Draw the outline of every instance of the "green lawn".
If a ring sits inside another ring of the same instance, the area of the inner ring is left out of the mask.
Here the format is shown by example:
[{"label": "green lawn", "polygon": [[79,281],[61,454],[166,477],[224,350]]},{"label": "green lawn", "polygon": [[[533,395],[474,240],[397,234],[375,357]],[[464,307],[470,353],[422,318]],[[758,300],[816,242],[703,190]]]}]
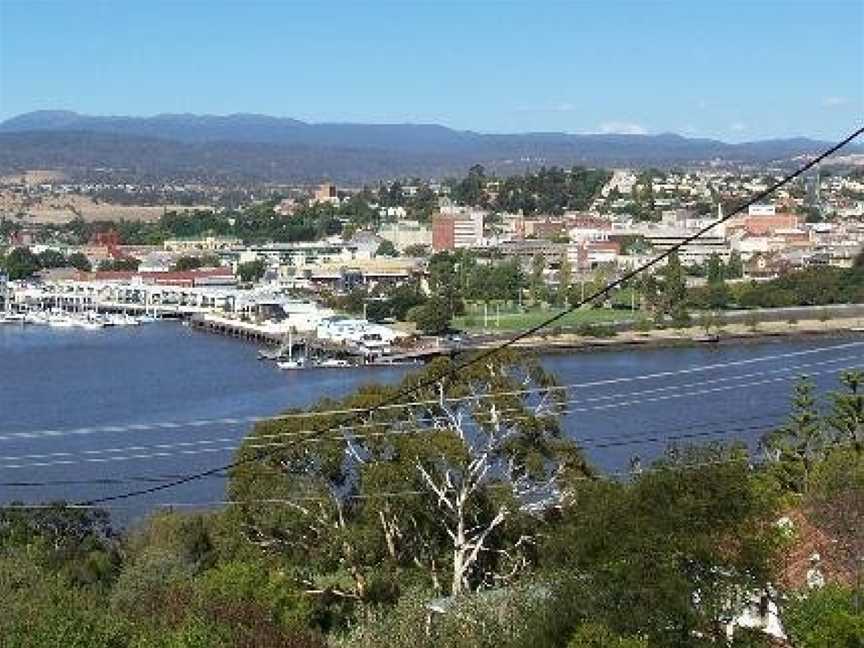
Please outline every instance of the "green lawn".
[{"label": "green lawn", "polygon": [[[557,308],[543,309],[536,308],[521,312],[516,311],[511,307],[501,307],[498,316],[493,304],[488,309],[488,326],[484,326],[483,305],[468,304],[466,307],[467,315],[454,318],[453,324],[454,328],[476,332],[482,331],[499,332],[522,330],[537,325],[564,309]],[[554,327],[574,327],[588,323],[605,323],[639,318],[639,312],[632,313],[628,310],[610,309],[580,309],[555,322]]]}]

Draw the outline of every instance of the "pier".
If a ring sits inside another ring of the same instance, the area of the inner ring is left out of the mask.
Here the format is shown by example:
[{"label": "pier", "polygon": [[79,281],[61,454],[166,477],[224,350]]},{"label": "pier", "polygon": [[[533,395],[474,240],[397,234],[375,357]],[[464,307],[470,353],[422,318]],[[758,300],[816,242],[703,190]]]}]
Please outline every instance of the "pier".
[{"label": "pier", "polygon": [[288,331],[271,326],[203,313],[194,313],[188,319],[190,327],[207,332],[219,334],[269,346],[278,346],[285,341]]}]

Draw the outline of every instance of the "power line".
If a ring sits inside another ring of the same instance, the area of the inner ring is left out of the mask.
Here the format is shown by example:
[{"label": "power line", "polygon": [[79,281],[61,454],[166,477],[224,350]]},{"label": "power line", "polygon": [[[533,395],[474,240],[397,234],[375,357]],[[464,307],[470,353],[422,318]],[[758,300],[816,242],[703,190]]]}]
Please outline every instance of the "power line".
[{"label": "power line", "polygon": [[[398,402],[407,396],[415,395],[425,388],[435,385],[448,376],[457,376],[459,372],[511,347],[518,342],[544,329],[586,304],[592,302],[665,260],[684,246],[698,239],[710,230],[764,199],[848,144],[864,132],[863,126],[792,173],[786,176],[723,217],[701,228],[693,234],[686,237],[652,259],[630,271],[566,309],[515,335],[495,347],[479,353],[440,375],[422,380],[401,390],[377,404],[355,414],[351,418],[370,416],[384,407]],[[97,504],[128,499],[169,489],[249,462],[258,461],[260,457],[249,457],[239,459],[228,464],[188,475],[174,481],[85,501],[84,504]],[[321,433],[333,430],[338,425],[331,425]]]},{"label": "power line", "polygon": [[[769,420],[774,421],[757,427],[770,428],[776,426],[787,412],[778,410],[760,415],[728,418],[712,421],[708,423],[700,423],[658,428],[619,435],[608,435],[579,438],[579,448],[592,449],[605,442],[631,440],[634,445],[641,444],[645,438],[650,442],[656,442],[656,437],[644,437],[645,434],[651,435],[704,428],[723,423],[733,423],[758,420]],[[183,475],[174,474],[159,474],[148,476],[133,476],[117,478],[110,477],[89,479],[66,479],[39,481],[22,481],[0,482],[1,487],[32,487],[86,485],[101,485],[146,482],[154,483],[176,479]],[[705,433],[711,435],[726,432],[740,431],[740,428],[721,428]],[[688,435],[669,435],[662,438],[668,441],[675,441],[690,437]],[[226,479],[229,474],[220,474],[210,476],[219,479]],[[267,466],[260,466],[262,470],[278,470]]]},{"label": "power line", "polygon": [[[380,491],[375,493],[320,496],[297,496],[289,498],[253,498],[241,500],[215,500],[199,502],[168,502],[152,504],[158,508],[200,508],[234,506],[247,506],[255,504],[273,505],[278,504],[295,505],[301,502],[326,502],[338,498],[344,500],[363,500],[386,499],[430,495],[428,490],[406,490],[396,491]],[[661,464],[639,470],[615,471],[596,476],[579,475],[569,478],[574,481],[617,481],[616,477],[637,477],[658,472],[670,471],[681,472],[708,467],[745,461],[752,466],[757,457],[747,453],[707,461],[678,464]],[[95,510],[128,508],[133,505],[114,504],[102,505],[93,502],[77,503],[58,503],[25,504],[17,503],[0,505],[0,510],[48,510],[57,508]],[[825,444],[823,450],[853,445],[849,440]],[[512,485],[500,483],[489,483],[485,488],[512,490]]]}]

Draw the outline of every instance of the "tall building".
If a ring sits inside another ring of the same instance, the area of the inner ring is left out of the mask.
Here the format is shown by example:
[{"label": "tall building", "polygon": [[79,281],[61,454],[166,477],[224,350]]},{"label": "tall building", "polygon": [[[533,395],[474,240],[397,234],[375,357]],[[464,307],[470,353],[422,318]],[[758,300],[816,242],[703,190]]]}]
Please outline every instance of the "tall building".
[{"label": "tall building", "polygon": [[455,249],[455,218],[451,216],[443,216],[439,215],[432,218],[432,247],[434,251],[450,250]]},{"label": "tall building", "polygon": [[459,211],[451,210],[451,213],[438,215],[432,218],[432,246],[435,251],[469,248],[481,245],[483,239],[484,213],[480,211],[463,210]]}]

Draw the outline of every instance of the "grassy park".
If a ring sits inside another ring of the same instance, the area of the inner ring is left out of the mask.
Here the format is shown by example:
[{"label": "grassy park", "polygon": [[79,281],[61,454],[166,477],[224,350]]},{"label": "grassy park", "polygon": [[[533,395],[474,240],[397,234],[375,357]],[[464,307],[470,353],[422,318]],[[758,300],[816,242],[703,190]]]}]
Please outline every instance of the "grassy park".
[{"label": "grassy park", "polygon": [[[466,305],[466,314],[453,319],[453,328],[474,332],[502,332],[526,329],[536,325],[565,309],[558,307],[520,307],[513,303],[491,304],[484,308],[484,304],[472,303]],[[605,324],[638,318],[640,313],[622,309],[598,308],[583,308],[567,315],[555,323],[555,327],[577,327],[588,324]]]}]

